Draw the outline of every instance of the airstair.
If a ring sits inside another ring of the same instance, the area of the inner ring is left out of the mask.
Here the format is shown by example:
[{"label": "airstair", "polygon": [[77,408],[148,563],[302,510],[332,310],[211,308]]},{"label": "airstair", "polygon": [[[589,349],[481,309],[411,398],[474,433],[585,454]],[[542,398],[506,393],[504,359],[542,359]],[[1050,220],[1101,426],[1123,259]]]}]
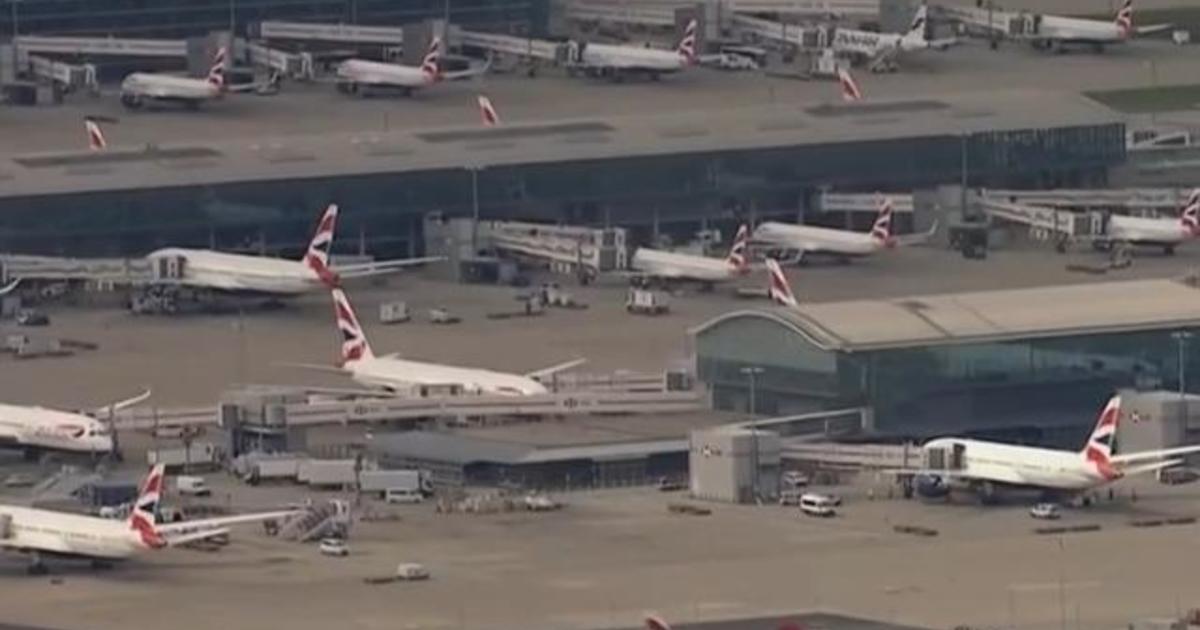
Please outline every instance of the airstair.
[{"label": "airstair", "polygon": [[344,500],[334,499],[323,503],[314,504],[302,514],[289,520],[283,524],[278,533],[278,538],[299,542],[309,542],[331,536],[344,536],[348,533],[351,522],[350,504]]}]

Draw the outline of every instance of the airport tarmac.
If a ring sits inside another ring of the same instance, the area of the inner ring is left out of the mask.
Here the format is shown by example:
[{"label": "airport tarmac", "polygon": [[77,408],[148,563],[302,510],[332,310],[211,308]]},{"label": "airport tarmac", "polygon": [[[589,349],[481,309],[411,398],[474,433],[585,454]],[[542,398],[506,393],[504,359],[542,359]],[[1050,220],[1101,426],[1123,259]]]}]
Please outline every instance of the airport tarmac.
[{"label": "airport tarmac", "polygon": [[[254,143],[290,135],[478,125],[479,116],[474,96],[480,92],[490,95],[506,125],[568,118],[609,117],[655,112],[725,108],[773,103],[807,105],[838,101],[841,95],[835,81],[776,78],[760,73],[741,73],[699,68],[658,82],[634,81],[618,84],[605,81],[567,78],[559,69],[548,69],[532,80],[522,74],[492,75],[479,82],[444,83],[409,98],[353,98],[337,93],[330,85],[288,82],[277,96],[234,95],[194,112],[170,108],[157,111],[126,111],[119,103],[113,85],[99,100],[76,94],[60,107],[6,108],[0,118],[5,153],[80,151],[87,146],[81,119],[84,115],[115,117],[121,122],[107,126],[106,133],[110,147],[135,147],[149,144],[176,145],[215,139],[242,138]],[[1076,91],[1191,83],[1200,67],[1200,58],[1185,49],[1160,40],[1144,40],[1110,48],[1103,56],[1084,51],[1052,56],[1023,45],[1004,45],[997,52],[974,40],[945,52],[912,55],[898,74],[873,74],[859,69],[856,77],[867,99],[924,98],[944,93],[992,90],[998,86]]]},{"label": "airport tarmac", "polygon": [[[333,364],[339,348],[329,297],[316,292],[281,310],[210,316],[137,317],[117,308],[47,307],[53,323],[47,328],[19,328],[11,322],[0,323],[0,335],[27,334],[75,339],[98,344],[99,348],[69,357],[22,360],[0,354],[0,398],[10,403],[86,408],[129,397],[149,385],[154,391],[153,403],[161,406],[214,405],[222,391],[237,382],[345,386],[353,382],[338,375],[286,367],[285,363]],[[546,367],[579,357],[587,358],[586,373],[610,373],[617,370],[656,371],[689,364],[689,328],[732,309],[766,307],[767,301],[735,298],[732,288],[720,287],[710,294],[689,291],[671,299],[671,314],[660,317],[628,315],[624,310],[625,280],[610,277],[595,286],[577,287],[568,278],[548,277],[564,283],[589,308],[580,310],[551,309],[539,318],[486,319],[487,312],[519,310],[518,289],[478,285],[461,285],[407,273],[391,279],[388,288],[350,286],[349,293],[376,354],[399,352],[410,358],[520,372]],[[1060,256],[1047,246],[993,250],[985,261],[964,260],[957,252],[932,246],[892,250],[848,265],[818,264],[788,270],[798,299],[815,302],[1132,279],[1180,276],[1198,268],[1200,249],[1185,246],[1172,258],[1149,252],[1136,258],[1133,267],[1097,275],[1066,270],[1067,263],[1104,263],[1106,256],[1086,250]],[[378,304],[395,300],[406,300],[415,319],[410,323],[386,326],[378,322]],[[426,311],[443,306],[464,319],[460,324],[444,326],[428,323]],[[744,287],[765,288],[765,273],[760,271],[738,281]]]},{"label": "airport tarmac", "polygon": [[[670,515],[666,505],[686,498],[645,489],[562,494],[566,508],[554,513],[436,514],[432,505],[374,508],[400,519],[356,524],[348,559],[321,557],[315,547],[268,538],[256,526],[238,530],[230,547],[211,553],[183,550],[151,554],[99,574],[83,566],[56,565],[61,583],[26,576],[21,559],[0,559],[4,622],[67,630],[128,628],[132,610],[178,630],[220,627],[312,629],[339,628],[611,628],[635,626],[647,611],[680,622],[821,610],[925,627],[1117,628],[1138,617],[1171,615],[1200,603],[1200,588],[1194,578],[1197,525],[1130,526],[1132,520],[1195,515],[1200,485],[1169,487],[1139,484],[1139,497],[1066,512],[1060,525],[1100,525],[1099,532],[1039,536],[1024,504],[993,507],[867,498],[851,490],[837,519],[803,518],[795,508],[709,504],[712,516]],[[296,487],[239,487],[218,479],[213,501],[223,502],[226,489],[236,494],[235,505],[272,505],[302,496]],[[387,576],[399,562],[421,562],[433,573],[430,582],[367,585],[363,578]],[[894,532],[901,523],[937,529],[937,537],[915,537]]]}]

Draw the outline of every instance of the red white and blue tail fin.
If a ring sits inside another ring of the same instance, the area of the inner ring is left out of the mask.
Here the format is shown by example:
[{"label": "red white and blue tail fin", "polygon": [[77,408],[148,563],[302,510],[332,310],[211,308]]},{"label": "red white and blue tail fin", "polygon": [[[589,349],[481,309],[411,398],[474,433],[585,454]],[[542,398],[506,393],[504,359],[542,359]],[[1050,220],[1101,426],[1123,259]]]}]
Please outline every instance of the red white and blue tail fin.
[{"label": "red white and blue tail fin", "polygon": [[726,262],[738,272],[745,272],[748,268],[749,264],[747,258],[750,233],[748,225],[742,223],[737,231],[731,248],[726,258]]},{"label": "red white and blue tail fin", "polygon": [[501,121],[497,111],[488,97],[480,94],[477,99],[483,126],[488,127],[494,127],[499,125]]},{"label": "red white and blue tail fin", "polygon": [[672,629],[668,622],[660,616],[653,614],[649,614],[645,617],[644,622],[645,630],[672,630]]},{"label": "red white and blue tail fin", "polygon": [[697,62],[698,24],[697,20],[693,18],[687,24],[683,35],[677,47],[677,52],[686,59],[688,63],[693,63]]},{"label": "red white and blue tail fin", "polygon": [[331,288],[338,285],[340,280],[330,266],[331,249],[339,210],[337,204],[330,204],[321,216],[313,237],[304,258],[304,263],[321,281],[324,285]]},{"label": "red white and blue tail fin", "polygon": [[871,237],[879,244],[885,246],[890,246],[894,245],[895,241],[892,235],[893,209],[893,205],[891,199],[886,197],[879,197],[877,216],[870,233]]},{"label": "red white and blue tail fin", "polygon": [[798,306],[798,302],[781,267],[775,259],[768,257],[765,261],[769,276],[768,293],[768,297],[779,305],[794,307]]},{"label": "red white and blue tail fin", "polygon": [[1134,34],[1134,19],[1133,0],[1124,0],[1123,4],[1118,10],[1114,18],[1114,22],[1123,38],[1128,38]]},{"label": "red white and blue tail fin", "polygon": [[846,102],[856,102],[862,100],[863,96],[859,86],[847,69],[843,68],[839,68],[837,72],[838,78],[840,84],[842,100]]},{"label": "red white and blue tail fin", "polygon": [[374,358],[374,355],[365,336],[364,332],[346,295],[340,288],[334,288],[332,292],[336,321],[342,340],[341,355],[341,362],[342,366],[361,360]]},{"label": "red white and blue tail fin", "polygon": [[217,51],[214,57],[213,63],[206,77],[207,82],[221,90],[224,90],[226,86],[226,75],[227,49],[222,45]]},{"label": "red white and blue tail fin", "polygon": [[155,518],[164,488],[165,478],[165,465],[159,464],[154,466],[139,488],[139,492],[127,521],[128,525],[139,537],[142,544],[151,549],[160,549],[167,546],[167,541],[157,530],[155,523]]},{"label": "red white and blue tail fin", "polygon": [[915,14],[911,23],[907,37],[919,37],[921,40],[926,38],[928,8],[926,4],[922,3]]},{"label": "red white and blue tail fin", "polygon": [[89,149],[93,151],[101,151],[107,149],[107,143],[104,135],[97,121],[91,118],[85,118],[85,127],[88,138]]},{"label": "red white and blue tail fin", "polygon": [[1113,480],[1122,475],[1113,465],[1111,460],[1116,443],[1116,435],[1119,424],[1121,407],[1121,400],[1119,396],[1113,396],[1108,402],[1100,414],[1097,423],[1081,453],[1085,460],[1094,466],[1097,472],[1106,479]]},{"label": "red white and blue tail fin", "polygon": [[1188,198],[1180,209],[1180,221],[1183,228],[1189,235],[1195,237],[1200,235],[1200,187],[1192,190]]},{"label": "red white and blue tail fin", "polygon": [[432,83],[438,81],[441,77],[441,73],[439,63],[442,42],[440,37],[434,36],[430,43],[429,49],[423,59],[420,68],[425,78],[426,82]]}]

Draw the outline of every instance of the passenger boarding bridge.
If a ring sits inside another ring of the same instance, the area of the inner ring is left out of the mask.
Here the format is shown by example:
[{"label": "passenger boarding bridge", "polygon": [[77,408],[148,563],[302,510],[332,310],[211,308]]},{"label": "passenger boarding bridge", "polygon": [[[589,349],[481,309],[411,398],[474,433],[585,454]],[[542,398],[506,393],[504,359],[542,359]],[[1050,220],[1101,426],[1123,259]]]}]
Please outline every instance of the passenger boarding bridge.
[{"label": "passenger boarding bridge", "polygon": [[980,192],[984,200],[1042,206],[1080,212],[1099,210],[1111,210],[1121,214],[1137,216],[1174,216],[1190,195],[1192,188],[1132,188],[1128,189],[1062,189],[1038,191],[986,189]]},{"label": "passenger boarding bridge", "polygon": [[582,268],[598,273],[624,270],[628,267],[627,238],[626,230],[622,228],[595,228],[516,222],[493,221],[481,223],[479,227],[479,235],[495,249],[520,256],[548,262],[554,272],[568,274],[578,274]]}]

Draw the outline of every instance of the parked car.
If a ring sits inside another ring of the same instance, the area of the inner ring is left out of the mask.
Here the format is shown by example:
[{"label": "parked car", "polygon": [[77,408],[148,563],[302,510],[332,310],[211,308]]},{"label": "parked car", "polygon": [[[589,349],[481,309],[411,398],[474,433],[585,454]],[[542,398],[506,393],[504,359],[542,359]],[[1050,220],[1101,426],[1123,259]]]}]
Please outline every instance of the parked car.
[{"label": "parked car", "polygon": [[783,473],[781,480],[784,487],[799,488],[808,486],[810,482],[808,475],[800,471],[792,470]]},{"label": "parked car", "polygon": [[1030,511],[1030,516],[1036,519],[1051,520],[1055,520],[1061,517],[1060,509],[1056,504],[1050,503],[1039,503],[1032,507]]},{"label": "parked car", "polygon": [[338,538],[324,538],[319,545],[319,550],[322,555],[343,557],[349,555],[349,548],[347,543],[344,539]]},{"label": "parked car", "polygon": [[659,478],[657,485],[657,490],[664,492],[672,492],[685,490],[687,488],[687,484],[679,480],[664,476]]},{"label": "parked car", "polygon": [[831,517],[836,516],[835,506],[828,496],[814,493],[805,493],[800,498],[799,506],[802,513],[810,516],[821,517]]}]

